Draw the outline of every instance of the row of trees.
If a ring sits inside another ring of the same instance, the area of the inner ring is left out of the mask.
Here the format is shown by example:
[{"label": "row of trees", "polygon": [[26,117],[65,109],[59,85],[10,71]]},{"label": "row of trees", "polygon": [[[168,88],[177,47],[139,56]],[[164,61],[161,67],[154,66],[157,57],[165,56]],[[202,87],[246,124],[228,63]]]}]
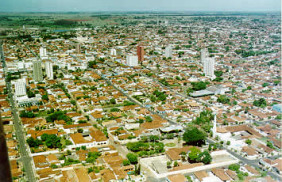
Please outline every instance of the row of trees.
[{"label": "row of trees", "polygon": [[151,155],[156,153],[160,153],[165,151],[164,148],[164,144],[160,142],[157,141],[153,142],[147,142],[140,141],[136,142],[131,142],[127,143],[127,147],[130,151],[135,152],[140,156],[146,156]]}]

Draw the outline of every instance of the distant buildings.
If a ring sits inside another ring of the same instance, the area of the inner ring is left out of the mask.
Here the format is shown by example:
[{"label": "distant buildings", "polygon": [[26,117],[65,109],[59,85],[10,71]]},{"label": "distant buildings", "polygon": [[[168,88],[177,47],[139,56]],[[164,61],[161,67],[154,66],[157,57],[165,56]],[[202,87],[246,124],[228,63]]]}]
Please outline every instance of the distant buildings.
[{"label": "distant buildings", "polygon": [[172,49],[171,45],[168,45],[165,49],[165,57],[168,57],[166,58],[171,57],[172,57]]},{"label": "distant buildings", "polygon": [[45,47],[41,47],[40,50],[40,58],[46,58],[47,56],[47,52]]},{"label": "distant buildings", "polygon": [[210,78],[213,79],[215,78],[214,73],[215,59],[213,58],[205,58],[204,65],[204,72],[205,76]]},{"label": "distant buildings", "polygon": [[128,55],[126,59],[126,65],[131,66],[138,66],[138,56]]},{"label": "distant buildings", "polygon": [[144,47],[139,45],[137,47],[137,51],[138,61],[142,63],[144,60]]},{"label": "distant buildings", "polygon": [[15,93],[16,97],[22,96],[26,95],[26,80],[23,78],[24,79],[20,79],[15,82]]},{"label": "distant buildings", "polygon": [[43,80],[42,70],[41,61],[34,61],[33,64],[33,77],[34,81],[39,82]]},{"label": "distant buildings", "polygon": [[45,64],[45,69],[47,77],[47,78],[52,80],[53,78],[54,80],[53,73],[53,63],[49,61],[46,61]]}]

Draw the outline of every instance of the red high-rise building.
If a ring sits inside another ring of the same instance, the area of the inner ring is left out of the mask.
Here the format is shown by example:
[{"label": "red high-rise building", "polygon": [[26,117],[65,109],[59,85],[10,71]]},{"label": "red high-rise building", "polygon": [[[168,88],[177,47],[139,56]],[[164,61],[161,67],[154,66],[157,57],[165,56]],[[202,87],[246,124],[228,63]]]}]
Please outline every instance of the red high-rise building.
[{"label": "red high-rise building", "polygon": [[144,47],[139,45],[137,47],[137,51],[138,61],[142,63],[144,60]]}]

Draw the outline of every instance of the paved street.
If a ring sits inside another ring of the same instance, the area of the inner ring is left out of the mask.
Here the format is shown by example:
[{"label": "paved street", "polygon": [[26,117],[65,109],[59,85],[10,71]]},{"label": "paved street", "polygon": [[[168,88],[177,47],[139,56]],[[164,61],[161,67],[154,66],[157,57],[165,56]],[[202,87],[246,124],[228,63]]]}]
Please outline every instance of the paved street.
[{"label": "paved street", "polygon": [[[23,163],[25,173],[27,177],[28,182],[34,182],[36,181],[32,165],[32,159],[29,154],[27,144],[26,144],[24,135],[23,128],[20,121],[17,110],[15,104],[15,102],[13,98],[12,87],[11,83],[6,80],[6,84],[12,112],[13,117],[14,121],[14,126],[16,131],[16,135],[19,146],[19,150],[21,158],[21,160]],[[4,55],[2,47],[2,43],[1,42],[0,48],[1,56],[4,72],[5,72],[6,65],[4,57]]]}]

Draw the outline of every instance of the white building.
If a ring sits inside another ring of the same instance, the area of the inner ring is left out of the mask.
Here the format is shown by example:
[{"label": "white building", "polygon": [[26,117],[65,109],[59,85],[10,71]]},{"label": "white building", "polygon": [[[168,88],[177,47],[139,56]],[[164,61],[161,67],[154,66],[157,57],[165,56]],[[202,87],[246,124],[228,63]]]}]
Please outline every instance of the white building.
[{"label": "white building", "polygon": [[47,52],[45,47],[41,47],[40,50],[40,58],[46,58],[47,56]]},{"label": "white building", "polygon": [[136,56],[128,55],[126,59],[126,65],[131,66],[138,66],[138,56]]},{"label": "white building", "polygon": [[216,121],[217,117],[216,119],[216,112],[215,114],[213,124],[213,126],[212,133],[213,131],[212,135],[213,133],[213,138],[217,137],[216,136],[216,123],[217,125]]},{"label": "white building", "polygon": [[204,72],[205,76],[210,78],[213,79],[215,78],[214,71],[215,63],[215,59],[213,58],[208,57],[210,58],[206,58],[204,64]]},{"label": "white building", "polygon": [[15,83],[15,96],[17,97],[21,96],[25,96],[26,94],[26,82],[25,78],[21,79],[18,79]]},{"label": "white building", "polygon": [[45,69],[47,77],[47,78],[52,80],[53,78],[54,80],[53,73],[53,63],[49,61],[46,61],[45,64]]},{"label": "white building", "polygon": [[171,57],[172,57],[172,49],[171,45],[168,45],[165,49],[165,57],[168,57],[166,58]]},{"label": "white building", "polygon": [[201,62],[203,65],[206,59],[207,57],[208,59],[208,52],[206,48],[205,48],[201,50]]},{"label": "white building", "polygon": [[33,64],[33,77],[34,81],[39,82],[41,82],[43,79],[42,70],[41,61],[34,61]]},{"label": "white building", "polygon": [[110,53],[112,56],[116,56],[117,52],[116,49],[111,49]]}]

